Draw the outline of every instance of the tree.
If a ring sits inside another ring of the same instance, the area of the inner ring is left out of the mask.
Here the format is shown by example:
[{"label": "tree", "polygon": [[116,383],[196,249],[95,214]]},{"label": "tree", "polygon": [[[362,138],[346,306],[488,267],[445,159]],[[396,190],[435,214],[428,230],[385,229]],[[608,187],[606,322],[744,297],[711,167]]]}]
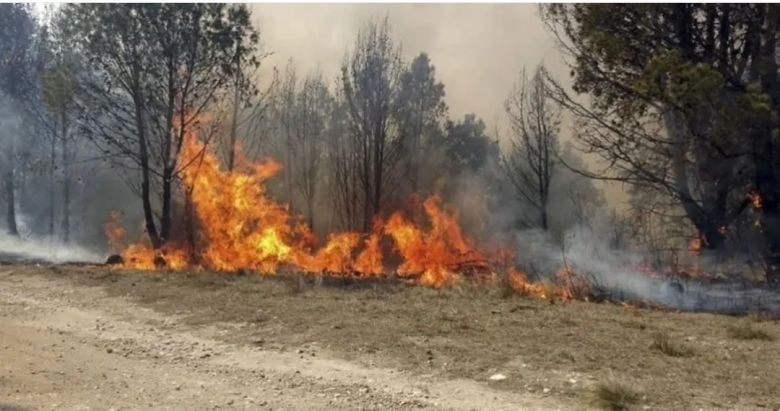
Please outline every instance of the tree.
[{"label": "tree", "polygon": [[[130,171],[128,182],[141,198],[144,212],[145,228],[153,247],[158,248],[171,238],[174,183],[183,168],[192,164],[180,164],[180,153],[185,137],[193,127],[197,128],[217,100],[225,94],[239,61],[253,59],[258,37],[249,20],[249,12],[245,6],[230,6],[222,4],[130,4],[115,6],[87,4],[73,4],[62,7],[60,19],[70,40],[80,47],[100,75],[93,78],[82,78],[88,105],[97,109],[86,121],[85,132],[114,162]],[[152,203],[152,185],[160,190],[159,230]]]},{"label": "tree", "polygon": [[238,147],[240,130],[245,129],[245,126],[261,120],[265,110],[264,99],[265,95],[260,95],[260,99],[254,103],[248,113],[244,113],[246,106],[251,106],[253,98],[258,96],[258,91],[252,79],[261,62],[251,54],[252,50],[244,50],[248,46],[241,41],[235,41],[234,57],[232,62],[230,87],[232,92],[232,100],[230,106],[230,114],[229,118],[230,124],[227,142],[227,166],[228,170],[233,170],[236,162],[236,154]]},{"label": "tree", "polygon": [[780,8],[775,5],[740,4],[704,5],[674,4],[631,7],[623,5],[551,5],[544,9],[546,20],[558,37],[560,45],[572,59],[576,92],[591,94],[594,103],[589,108],[568,96],[559,85],[550,83],[552,91],[580,120],[578,138],[582,148],[599,156],[612,166],[612,172],[593,173],[594,177],[624,181],[674,200],[697,229],[706,249],[722,249],[730,225],[752,201],[746,194],[761,198],[761,229],[766,245],[767,280],[774,281],[780,277],[780,183],[776,174],[777,154],[775,136],[778,131],[777,113],[780,106],[780,83],[777,70],[777,43]]},{"label": "tree", "polygon": [[447,107],[444,101],[444,85],[436,80],[435,69],[426,53],[421,53],[412,62],[408,69],[401,75],[397,118],[404,143],[402,156],[403,160],[402,179],[409,182],[408,189],[409,194],[420,194],[421,190],[426,192],[430,191],[432,187],[421,187],[421,166],[431,153],[431,143],[441,136],[444,122],[447,114]]},{"label": "tree", "polygon": [[401,62],[399,50],[394,44],[390,36],[390,27],[386,17],[383,21],[370,23],[359,32],[352,55],[347,56],[342,67],[342,89],[347,109],[350,133],[349,147],[336,159],[349,175],[350,184],[357,182],[359,186],[346,188],[349,193],[343,201],[356,201],[360,209],[359,220],[347,222],[352,227],[359,225],[362,229],[368,231],[374,216],[380,213],[396,182],[395,168],[399,161],[404,143],[402,135],[393,119],[393,114],[397,108],[398,94],[401,70]]},{"label": "tree", "polygon": [[312,72],[300,80],[291,61],[285,72],[284,77],[277,83],[276,100],[274,107],[274,118],[277,128],[277,153],[287,160],[284,169],[284,187],[289,196],[290,205],[300,204],[300,209],[311,228],[314,226],[315,212],[314,207],[319,193],[318,189],[323,178],[322,166],[324,155],[327,150],[329,127],[334,103],[333,98],[320,72]]},{"label": "tree", "polygon": [[474,114],[466,114],[462,120],[454,121],[448,120],[445,126],[446,134],[444,143],[447,169],[450,175],[456,175],[462,172],[469,172],[474,173],[492,161],[498,159],[499,151],[497,143],[486,134],[485,122]]},{"label": "tree", "polygon": [[521,84],[516,84],[507,99],[505,105],[512,129],[510,152],[502,158],[502,167],[507,178],[522,201],[527,202],[536,211],[538,226],[545,230],[549,228],[549,206],[552,184],[558,165],[559,150],[558,139],[560,124],[560,109],[547,93],[544,83],[546,73],[543,66],[538,66],[530,82],[523,71]]},{"label": "tree", "polygon": [[[73,50],[62,43],[61,37],[52,41],[45,32],[41,43],[39,56],[43,72],[40,81],[40,104],[36,104],[38,119],[42,124],[50,146],[50,195],[49,235],[53,236],[55,231],[55,212],[57,203],[55,199],[56,172],[59,167],[62,171],[62,239],[66,244],[70,239],[70,216],[72,180],[71,175],[71,161],[75,156],[77,147],[73,130],[79,119],[80,109],[78,101],[79,87],[77,79],[73,74],[82,71],[80,57]],[[58,166],[56,151],[59,143],[61,161]]]},{"label": "tree", "polygon": [[501,191],[500,149],[496,140],[487,134],[485,123],[474,114],[467,114],[460,120],[448,120],[445,126],[446,131],[443,141],[437,143],[443,147],[443,161],[441,167],[433,166],[440,171],[439,190],[448,203],[455,205],[459,211],[459,222],[467,229],[472,229],[476,233],[493,233],[501,227],[488,226],[489,223],[503,225],[505,222],[495,218],[502,206],[500,202],[503,198]]},{"label": "tree", "polygon": [[7,108],[0,118],[3,123],[2,153],[3,157],[2,174],[3,196],[6,202],[6,219],[8,232],[12,235],[19,235],[16,219],[16,195],[15,191],[18,148],[18,141],[21,133],[24,114],[22,108],[30,95],[36,70],[34,64],[35,55],[34,50],[37,24],[28,5],[18,3],[0,4],[0,66],[0,97]]}]

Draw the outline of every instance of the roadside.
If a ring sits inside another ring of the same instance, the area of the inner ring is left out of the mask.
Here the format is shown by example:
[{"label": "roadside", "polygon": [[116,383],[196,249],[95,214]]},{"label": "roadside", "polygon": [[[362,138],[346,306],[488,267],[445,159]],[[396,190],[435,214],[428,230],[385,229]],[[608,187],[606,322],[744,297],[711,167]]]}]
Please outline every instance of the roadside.
[{"label": "roadside", "polygon": [[[502,391],[468,379],[451,379],[371,366],[335,357],[315,343],[301,348],[264,346],[261,342],[242,344],[228,341],[237,324],[216,322],[192,324],[183,316],[160,312],[100,287],[75,284],[68,277],[48,269],[25,266],[6,266],[0,269],[0,403],[0,409],[407,409],[540,409],[569,408],[548,397]],[[83,275],[84,268],[69,269],[68,275]],[[158,284],[174,296],[178,290]],[[153,278],[139,274],[139,282]],[[106,277],[105,282],[110,287],[112,280]]]}]

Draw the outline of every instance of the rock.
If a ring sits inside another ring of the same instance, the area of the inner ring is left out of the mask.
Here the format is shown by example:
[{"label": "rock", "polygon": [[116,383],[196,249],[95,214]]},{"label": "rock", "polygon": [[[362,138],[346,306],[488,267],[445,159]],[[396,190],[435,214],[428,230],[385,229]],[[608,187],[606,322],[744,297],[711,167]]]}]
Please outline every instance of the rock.
[{"label": "rock", "polygon": [[502,381],[507,379],[507,377],[505,375],[498,373],[491,375],[489,378],[490,381]]}]

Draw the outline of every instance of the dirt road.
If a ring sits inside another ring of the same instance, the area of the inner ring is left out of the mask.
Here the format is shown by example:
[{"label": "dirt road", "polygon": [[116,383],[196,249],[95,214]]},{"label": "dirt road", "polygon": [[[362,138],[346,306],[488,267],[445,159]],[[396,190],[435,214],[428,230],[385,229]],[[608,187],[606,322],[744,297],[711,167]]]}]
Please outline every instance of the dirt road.
[{"label": "dirt road", "polygon": [[224,337],[235,329],[235,324],[215,322],[193,325],[169,313],[163,314],[124,297],[110,294],[102,287],[80,285],[54,276],[45,268],[0,266],[0,409],[18,410],[79,409],[406,409],[567,409],[573,406],[552,397],[526,393],[520,394],[492,388],[484,381],[445,378],[371,366],[338,358],[312,344],[300,349],[267,348],[261,344],[231,344]]}]

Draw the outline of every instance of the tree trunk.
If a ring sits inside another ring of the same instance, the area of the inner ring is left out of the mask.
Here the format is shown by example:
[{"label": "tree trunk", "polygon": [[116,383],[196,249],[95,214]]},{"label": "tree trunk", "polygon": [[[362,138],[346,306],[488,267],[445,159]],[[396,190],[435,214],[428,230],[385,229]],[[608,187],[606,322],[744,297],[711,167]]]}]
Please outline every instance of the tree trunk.
[{"label": "tree trunk", "polygon": [[163,172],[162,193],[162,205],[161,226],[160,241],[162,245],[169,240],[171,231],[172,221],[171,213],[172,211],[171,207],[172,199],[172,189],[173,169],[169,167],[166,167]]},{"label": "tree trunk", "polygon": [[143,115],[140,96],[134,96],[136,122],[139,142],[139,156],[142,180],[141,185],[141,195],[144,213],[145,223],[145,228],[153,248],[158,249],[162,244],[156,228],[151,202],[150,183],[149,157],[145,129],[145,123],[143,119]]},{"label": "tree trunk", "polygon": [[[755,144],[756,164],[755,185],[761,197],[761,203],[762,233],[765,239],[766,247],[764,255],[767,283],[780,286],[780,181],[775,170],[776,150],[773,136],[780,128],[776,118],[769,117],[757,128],[754,140]],[[769,96],[776,116],[780,110],[780,82],[778,82],[778,66],[775,59],[778,36],[776,22],[780,17],[780,8],[775,5],[766,5],[766,15],[761,32],[760,45],[756,61],[758,78],[762,88]]]},{"label": "tree trunk", "polygon": [[189,246],[189,251],[190,264],[195,265],[199,264],[199,257],[197,242],[195,232],[196,229],[195,224],[195,217],[194,206],[192,200],[192,190],[188,191],[185,191],[185,236]]},{"label": "tree trunk", "polygon": [[70,186],[71,182],[70,177],[70,163],[67,129],[67,120],[63,114],[62,125],[61,145],[62,151],[63,179],[63,201],[62,210],[63,214],[62,227],[62,238],[64,243],[69,243],[70,237]]},{"label": "tree trunk", "polygon": [[[228,171],[232,171],[235,165],[235,156],[237,136],[237,132],[240,98],[239,84],[235,84],[234,97],[231,123],[229,139],[228,161],[227,168]],[[285,167],[291,167],[291,164],[286,164]]]},{"label": "tree trunk", "polygon": [[50,237],[53,238],[55,231],[55,211],[56,207],[55,202],[56,180],[56,134],[51,138],[50,147],[50,170],[49,193],[49,223],[48,232]]},{"label": "tree trunk", "polygon": [[9,234],[15,236],[19,235],[16,222],[15,203],[14,174],[12,169],[5,171],[4,184],[6,192],[7,208],[6,216],[7,218],[7,226]]}]

